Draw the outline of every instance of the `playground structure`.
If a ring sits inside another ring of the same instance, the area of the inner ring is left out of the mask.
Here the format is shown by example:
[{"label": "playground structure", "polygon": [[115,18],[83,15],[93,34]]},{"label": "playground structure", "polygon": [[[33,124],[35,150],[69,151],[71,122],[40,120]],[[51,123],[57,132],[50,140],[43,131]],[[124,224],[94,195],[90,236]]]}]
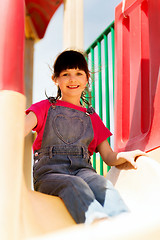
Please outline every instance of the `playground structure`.
[{"label": "playground structure", "polygon": [[[0,2],[1,27],[3,25],[0,43],[0,134],[0,156],[1,168],[0,173],[1,181],[0,186],[1,190],[0,209],[0,234],[4,240],[35,239],[71,239],[71,236],[75,234],[77,239],[92,237],[92,239],[159,239],[160,235],[160,209],[159,205],[160,195],[160,187],[159,183],[160,177],[159,152],[160,132],[159,121],[160,116],[159,111],[160,71],[159,67],[160,59],[160,18],[159,14],[160,8],[160,0],[126,0],[124,10],[121,3],[116,9],[115,18],[115,54],[116,58],[115,95],[115,150],[128,150],[138,148],[148,152],[153,159],[142,157],[138,159],[139,170],[120,171],[115,168],[111,169],[107,176],[117,187],[131,209],[131,215],[127,216],[123,216],[104,223],[86,227],[82,225],[76,227],[73,220],[67,211],[62,201],[58,198],[35,192],[30,189],[23,172],[23,152],[24,138],[23,134],[24,124],[24,115],[26,100],[24,93],[23,71],[24,53],[24,26],[25,6],[22,0]],[[13,38],[8,38],[8,31]],[[8,21],[8,13],[10,17]],[[123,226],[127,226],[128,230]]]}]

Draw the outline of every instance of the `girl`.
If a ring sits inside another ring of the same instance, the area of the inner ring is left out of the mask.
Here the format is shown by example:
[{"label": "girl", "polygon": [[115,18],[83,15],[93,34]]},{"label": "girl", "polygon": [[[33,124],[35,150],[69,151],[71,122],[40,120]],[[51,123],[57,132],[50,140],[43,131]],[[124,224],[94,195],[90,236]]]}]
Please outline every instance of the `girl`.
[{"label": "girl", "polygon": [[92,107],[83,108],[80,102],[85,101],[84,92],[90,76],[87,63],[82,53],[73,50],[69,50],[61,53],[56,60],[54,66],[54,73],[52,77],[53,81],[58,87],[58,93],[56,98],[52,97],[32,105],[26,112],[25,129],[25,136],[33,129],[37,132],[37,137],[33,145],[34,157],[33,175],[34,181],[34,190],[51,195],[58,196],[63,200],[66,206],[76,223],[92,223],[94,220],[118,215],[123,212],[127,212],[128,208],[110,182],[96,173],[91,164],[90,158],[93,152],[99,152],[104,162],[110,166],[121,166],[126,163],[136,169],[136,164],[135,160],[137,156],[143,155],[143,152],[139,151],[123,152],[119,153],[113,152],[108,143],[107,138],[111,135],[110,131],[106,128],[101,120]]}]

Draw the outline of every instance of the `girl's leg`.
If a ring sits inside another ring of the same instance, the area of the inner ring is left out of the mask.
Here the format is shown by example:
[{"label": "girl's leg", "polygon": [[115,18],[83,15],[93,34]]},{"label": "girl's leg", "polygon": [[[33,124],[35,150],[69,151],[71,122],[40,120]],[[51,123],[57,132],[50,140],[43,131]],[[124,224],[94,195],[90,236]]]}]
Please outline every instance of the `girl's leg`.
[{"label": "girl's leg", "polygon": [[44,177],[35,184],[35,190],[44,193],[51,195],[58,196],[63,200],[68,210],[74,219],[77,223],[90,223],[96,218],[102,218],[106,217],[106,213],[105,215],[103,208],[100,203],[96,200],[94,195],[92,191],[86,182],[81,178],[77,176],[64,174],[46,174]]},{"label": "girl's leg", "polygon": [[104,210],[105,213],[109,216],[115,216],[119,214],[124,212],[128,212],[129,210],[128,208],[122,199],[120,195],[116,189],[114,187],[111,182],[102,176],[101,176],[89,169],[81,169],[77,175],[80,177],[87,183],[94,194],[96,200],[103,206]]},{"label": "girl's leg", "polygon": [[106,213],[110,216],[114,216],[118,215],[122,213],[129,212],[129,209],[121,197],[119,193],[114,187],[112,183],[108,180],[107,181],[107,188],[105,197],[104,206]]}]

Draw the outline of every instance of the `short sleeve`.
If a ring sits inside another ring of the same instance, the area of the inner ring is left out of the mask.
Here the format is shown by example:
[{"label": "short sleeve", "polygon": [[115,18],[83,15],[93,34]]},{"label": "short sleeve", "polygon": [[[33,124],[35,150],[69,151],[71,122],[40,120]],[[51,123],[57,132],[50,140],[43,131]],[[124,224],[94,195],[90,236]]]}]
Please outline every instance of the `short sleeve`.
[{"label": "short sleeve", "polygon": [[33,130],[37,132],[39,132],[42,127],[42,126],[44,123],[44,121],[46,117],[47,111],[48,113],[48,108],[50,107],[49,102],[49,101],[44,100],[42,101],[41,101],[37,103],[33,104],[26,110],[26,114],[30,114],[28,113],[32,111],[33,112],[34,112],[37,118],[37,125]]},{"label": "short sleeve", "polygon": [[95,113],[91,115],[92,126],[93,128],[94,133],[94,137],[92,141],[89,146],[89,151],[91,154],[91,155],[95,152],[97,152],[97,146],[102,142],[112,135],[112,134],[109,130],[104,124],[100,117],[99,117],[97,113]]}]

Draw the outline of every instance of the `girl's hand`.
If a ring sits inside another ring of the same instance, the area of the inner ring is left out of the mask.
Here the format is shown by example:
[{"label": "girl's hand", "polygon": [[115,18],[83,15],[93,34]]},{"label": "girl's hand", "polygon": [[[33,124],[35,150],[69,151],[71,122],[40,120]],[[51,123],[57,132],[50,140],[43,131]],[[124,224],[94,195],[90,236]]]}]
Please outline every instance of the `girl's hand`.
[{"label": "girl's hand", "polygon": [[137,169],[137,165],[136,161],[139,156],[146,156],[148,155],[144,152],[140,150],[136,150],[132,151],[124,152],[119,152],[117,155],[117,162],[123,162],[120,164],[115,166],[119,169]]},{"label": "girl's hand", "polygon": [[142,151],[138,150],[130,151],[126,152],[122,152],[116,153],[118,152],[113,152],[113,151],[110,146],[107,140],[105,140],[100,144],[98,145],[97,149],[99,152],[104,162],[109,166],[115,166],[120,169],[135,169],[137,168],[136,159],[140,156],[147,156],[147,154]]}]

